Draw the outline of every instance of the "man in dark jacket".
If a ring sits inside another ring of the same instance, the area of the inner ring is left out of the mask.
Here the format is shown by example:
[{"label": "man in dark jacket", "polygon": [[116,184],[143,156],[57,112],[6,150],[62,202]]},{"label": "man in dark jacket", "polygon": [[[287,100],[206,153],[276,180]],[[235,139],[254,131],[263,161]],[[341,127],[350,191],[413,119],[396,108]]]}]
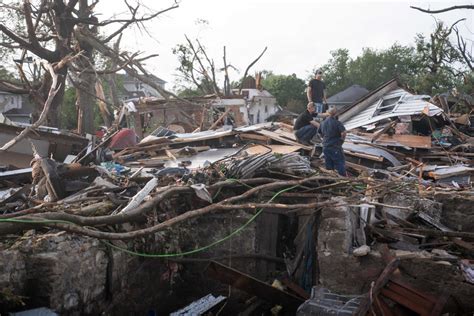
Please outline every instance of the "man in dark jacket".
[{"label": "man in dark jacket", "polygon": [[330,107],[328,110],[329,117],[326,118],[321,124],[319,131],[323,138],[323,152],[325,160],[325,165],[328,170],[336,170],[341,176],[346,176],[345,163],[345,158],[342,146],[346,136],[346,131],[344,126],[336,117],[337,111],[335,107]]},{"label": "man in dark jacket", "polygon": [[305,145],[311,145],[310,141],[316,134],[320,125],[318,121],[313,120],[318,116],[325,117],[325,114],[320,114],[316,113],[314,104],[310,102],[307,106],[307,109],[299,115],[295,122],[294,127],[294,131],[298,142]]}]

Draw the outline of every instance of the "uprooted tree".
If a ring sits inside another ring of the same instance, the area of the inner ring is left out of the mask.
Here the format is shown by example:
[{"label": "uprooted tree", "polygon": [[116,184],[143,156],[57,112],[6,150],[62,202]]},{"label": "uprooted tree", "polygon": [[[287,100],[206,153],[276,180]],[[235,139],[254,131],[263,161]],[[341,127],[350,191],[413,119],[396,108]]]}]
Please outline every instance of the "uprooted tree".
[{"label": "uprooted tree", "polygon": [[[14,93],[28,93],[37,106],[36,117],[43,110],[51,85],[51,74],[40,67],[34,68],[36,72],[29,71],[29,62],[36,59],[43,59],[53,66],[57,75],[58,87],[47,114],[45,124],[55,127],[60,127],[59,115],[67,80],[76,88],[78,115],[78,133],[93,132],[93,108],[98,100],[104,102],[103,98],[96,93],[97,76],[114,73],[120,70],[150,85],[166,98],[174,95],[166,91],[147,78],[148,74],[142,62],[157,55],[141,57],[139,52],[131,53],[119,51],[117,44],[114,48],[111,43],[119,38],[123,31],[134,25],[143,26],[144,22],[152,20],[161,14],[178,7],[176,2],[162,11],[142,13],[143,8],[139,0],[133,5],[124,0],[128,12],[125,17],[107,19],[100,21],[96,15],[94,9],[99,1],[79,0],[40,0],[36,1],[24,0],[23,2],[15,1],[4,2],[0,5],[3,15],[0,22],[1,39],[0,46],[15,55],[15,62],[21,82],[1,80],[0,84],[4,90]],[[109,60],[108,67],[98,68],[96,61],[100,57]],[[107,26],[111,27],[116,25],[116,29],[106,34],[100,34],[99,28]]]}]

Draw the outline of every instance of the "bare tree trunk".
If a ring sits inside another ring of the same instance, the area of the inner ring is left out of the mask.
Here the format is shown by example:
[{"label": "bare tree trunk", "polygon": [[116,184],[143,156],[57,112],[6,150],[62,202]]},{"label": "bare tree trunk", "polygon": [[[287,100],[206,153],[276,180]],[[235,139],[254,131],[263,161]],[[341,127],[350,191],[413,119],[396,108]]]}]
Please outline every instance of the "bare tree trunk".
[{"label": "bare tree trunk", "polygon": [[105,100],[105,97],[101,81],[97,79],[96,84],[96,93],[98,98],[101,98],[98,102],[100,113],[102,117],[104,124],[106,127],[110,127],[112,118],[111,113],[110,113],[106,103],[101,100]]},{"label": "bare tree trunk", "polygon": [[[117,85],[116,82],[116,72],[106,75],[106,79],[109,86],[110,93],[110,97],[112,101],[113,106],[117,108],[120,108],[120,102]],[[119,54],[119,49],[120,43],[122,36],[120,35],[116,42],[115,42],[113,46],[113,50],[118,54]],[[109,68],[114,70],[117,66],[116,59],[111,59],[111,64]]]},{"label": "bare tree trunk", "polygon": [[[82,72],[79,76],[79,85],[76,91],[77,95],[78,115],[78,124],[77,129],[79,134],[90,133],[90,134],[94,133],[94,108],[96,105],[96,99],[94,98],[95,92],[95,83],[96,79],[95,75],[86,72]],[[80,62],[84,62],[83,60]],[[86,69],[89,67],[85,67]]]},{"label": "bare tree trunk", "polygon": [[[51,109],[48,114],[49,116],[48,121],[48,125],[51,126],[61,128],[61,124],[60,115],[62,109],[62,105],[64,97],[66,83],[67,67],[68,66],[64,66],[59,72],[59,78],[58,78],[60,85],[59,89],[55,97],[51,106]],[[53,114],[50,112],[56,112]]]},{"label": "bare tree trunk", "polygon": [[[78,125],[77,129],[79,134],[87,133],[94,134],[94,107],[96,106],[95,91],[96,77],[93,72],[94,68],[93,62],[93,52],[94,48],[88,43],[79,39],[78,38],[79,47],[82,52],[82,58],[79,59],[77,64],[81,70],[86,70],[80,72],[78,77],[79,85],[77,89],[78,121]],[[79,5],[79,18],[86,18],[92,16],[88,4],[88,0],[80,0]],[[93,34],[97,34],[97,29],[93,27],[89,29]],[[90,27],[84,26],[82,26],[88,28]]]}]

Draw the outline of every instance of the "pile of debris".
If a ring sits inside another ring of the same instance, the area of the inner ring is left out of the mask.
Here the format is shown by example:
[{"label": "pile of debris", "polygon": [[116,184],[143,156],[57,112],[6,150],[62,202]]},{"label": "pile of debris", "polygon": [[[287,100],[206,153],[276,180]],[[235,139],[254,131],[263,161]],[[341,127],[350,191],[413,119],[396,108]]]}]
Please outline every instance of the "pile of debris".
[{"label": "pile of debris", "polygon": [[[60,312],[81,311],[90,314],[123,308],[122,293],[126,285],[117,281],[117,275],[127,275],[126,268],[111,264],[119,254],[161,259],[160,280],[173,287],[180,277],[183,281],[191,263],[212,261],[206,270],[209,277],[244,291],[230,296],[226,288],[211,282],[185,300],[190,302],[205,291],[214,292],[187,307],[158,305],[157,301],[145,303],[163,310],[183,308],[177,315],[218,309],[249,314],[271,310],[277,313],[307,315],[314,313],[328,314],[335,310],[362,315],[370,310],[382,315],[396,307],[399,311],[438,314],[444,311],[473,311],[474,242],[472,173],[473,139],[466,128],[463,133],[440,107],[406,91],[391,81],[348,108],[338,117],[350,132],[344,145],[350,177],[343,177],[324,169],[319,148],[297,143],[291,127],[284,123],[266,123],[181,134],[160,126],[137,144],[131,130],[109,130],[108,135],[62,163],[38,154],[31,162],[31,168],[0,172],[0,235],[2,239],[2,260],[29,261],[28,252],[35,240],[59,230],[102,242],[92,247],[109,254],[108,281],[116,285],[99,289],[76,289],[74,304],[55,304],[52,300],[54,288],[40,297],[25,292],[26,280],[60,282],[30,272],[34,264],[23,263],[16,266],[28,268],[24,276],[11,264],[0,268],[1,281],[3,305],[19,309],[14,298],[30,296],[23,301],[29,306],[44,304]],[[3,275],[19,275],[14,283]],[[126,311],[135,312],[145,307],[141,306]],[[269,285],[253,277],[273,282]],[[89,304],[91,300],[103,303],[97,305]],[[136,290],[138,299],[145,294]]]}]

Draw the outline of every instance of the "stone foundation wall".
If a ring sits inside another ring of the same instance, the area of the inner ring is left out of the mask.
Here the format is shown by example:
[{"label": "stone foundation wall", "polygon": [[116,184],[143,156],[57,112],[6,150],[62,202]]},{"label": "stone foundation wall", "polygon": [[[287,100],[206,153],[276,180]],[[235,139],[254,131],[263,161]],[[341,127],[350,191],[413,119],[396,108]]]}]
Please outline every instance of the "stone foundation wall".
[{"label": "stone foundation wall", "polygon": [[24,296],[26,303],[30,306],[53,306],[58,312],[69,311],[77,311],[78,316],[80,313],[89,314],[97,311],[100,303],[105,299],[105,292],[107,260],[105,253],[99,246],[99,242],[93,239],[74,236],[63,233],[36,236],[31,234],[18,241],[8,250],[0,251],[0,288],[10,290],[12,294]]},{"label": "stone foundation wall", "polygon": [[437,201],[441,202],[443,206],[442,209],[441,223],[442,223],[452,229],[462,231],[474,232],[474,196],[464,196],[452,194],[448,193],[449,194],[437,194],[435,197]]},{"label": "stone foundation wall", "polygon": [[[319,267],[319,284],[338,294],[361,294],[369,290],[371,281],[375,281],[386,265],[377,249],[381,245],[375,245],[367,256],[361,257],[355,257],[351,254],[352,232],[349,209],[347,206],[323,208],[318,228],[317,253],[317,263]],[[434,255],[426,251],[401,251],[390,250],[393,256],[400,258],[400,269],[402,279],[414,288],[429,294],[438,296],[448,293],[451,297],[446,306],[447,310],[455,311],[461,305],[465,312],[474,312],[474,285],[467,283],[464,278],[457,263],[437,260]],[[441,222],[450,227],[455,227],[456,223],[462,224],[461,218],[469,218],[473,212],[471,198],[461,199],[454,197],[444,196],[437,201],[443,200],[444,204],[428,200],[404,199],[393,195],[383,202],[392,205],[409,206],[427,213],[435,218],[441,216]],[[468,231],[472,221],[464,220],[463,228]],[[335,204],[343,202],[342,198],[334,199]],[[401,218],[405,210],[399,209],[398,214]]]},{"label": "stone foundation wall", "polygon": [[[319,281],[320,285],[334,292],[341,294],[361,294],[368,290],[372,281],[377,278],[384,267],[378,252],[372,252],[368,255],[364,257],[356,257],[351,254],[352,246],[352,236],[350,214],[349,206],[341,206],[339,207],[329,207],[322,210],[319,225],[317,229],[318,233],[317,239],[317,263],[319,270]],[[334,198],[334,204],[345,201],[341,198]]]},{"label": "stone foundation wall", "polygon": [[[149,309],[165,314],[185,305],[202,295],[206,295],[217,284],[204,278],[202,273],[205,263],[196,264],[189,261],[189,257],[183,257],[185,261],[174,261],[161,258],[147,258],[132,256],[117,250],[112,250],[96,239],[73,235],[63,232],[40,234],[30,231],[13,244],[0,251],[0,292],[24,297],[26,305],[23,309],[38,307],[48,307],[63,315],[97,315],[103,312],[116,315],[145,314]],[[137,251],[145,253],[177,253],[191,250],[208,245],[228,235],[246,222],[253,215],[242,211],[225,214],[210,214],[203,218],[194,220],[159,234],[128,243],[114,242],[115,244],[129,249],[136,247]],[[233,238],[191,257],[196,258],[225,257],[230,255],[255,253],[259,250],[256,234],[256,223],[254,222]],[[250,257],[243,260],[222,261],[244,272],[255,275],[258,262]],[[11,305],[3,304],[0,314],[12,310]]]}]

